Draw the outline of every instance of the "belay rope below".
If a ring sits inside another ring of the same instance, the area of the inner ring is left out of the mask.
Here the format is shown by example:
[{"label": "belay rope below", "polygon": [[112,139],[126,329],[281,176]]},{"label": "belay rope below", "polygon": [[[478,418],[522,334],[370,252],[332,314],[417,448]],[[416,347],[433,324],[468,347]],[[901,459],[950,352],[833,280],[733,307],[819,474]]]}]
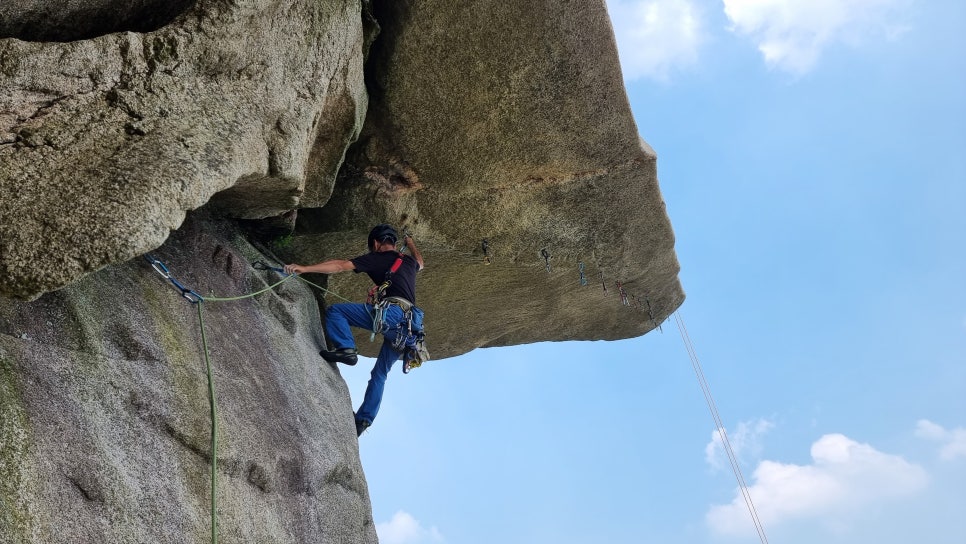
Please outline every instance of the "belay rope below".
[{"label": "belay rope below", "polygon": [[294,277],[298,277],[302,281],[322,291],[348,302],[350,301],[327,289],[293,274],[288,276],[283,269],[266,265],[260,261],[254,263],[253,267],[259,270],[271,270],[284,275],[283,279],[255,292],[232,297],[201,296],[195,291],[186,287],[173,276],[165,265],[159,260],[146,254],[145,258],[158,273],[172,284],[188,302],[197,306],[200,332],[205,363],[209,398],[210,424],[211,429],[210,444],[211,466],[211,493],[210,509],[211,543],[217,544],[217,520],[216,516],[217,502],[217,408],[212,368],[207,340],[203,308],[205,302],[219,302],[236,301],[254,297],[271,290]]}]

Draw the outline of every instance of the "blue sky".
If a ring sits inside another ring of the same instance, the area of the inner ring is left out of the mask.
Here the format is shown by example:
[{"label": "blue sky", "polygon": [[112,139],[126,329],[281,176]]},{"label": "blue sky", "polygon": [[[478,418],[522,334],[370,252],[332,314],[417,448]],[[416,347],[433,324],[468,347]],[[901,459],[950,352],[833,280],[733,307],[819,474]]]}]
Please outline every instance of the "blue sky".
[{"label": "blue sky", "polygon": [[[770,543],[966,543],[966,293],[966,6],[960,0],[609,0],[631,104],[641,134],[658,153],[658,173],[673,226],[687,300],[681,310]],[[552,343],[482,350],[391,376],[379,420],[359,442],[382,544],[605,543],[724,544],[760,541],[715,435],[715,427],[673,320],[660,331],[626,341]],[[368,368],[342,369],[357,404],[364,390]]]}]

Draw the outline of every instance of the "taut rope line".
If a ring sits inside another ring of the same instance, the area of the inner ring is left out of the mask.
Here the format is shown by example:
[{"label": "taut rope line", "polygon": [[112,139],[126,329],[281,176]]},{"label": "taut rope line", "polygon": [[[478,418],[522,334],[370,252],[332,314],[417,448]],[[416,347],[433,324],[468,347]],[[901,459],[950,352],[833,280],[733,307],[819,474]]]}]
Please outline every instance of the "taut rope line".
[{"label": "taut rope line", "polygon": [[723,446],[739,485],[740,490],[762,544],[768,544],[764,528],[760,520],[730,441],[711,393],[709,384],[706,379],[682,317],[679,312],[675,312],[674,316],[682,339],[688,352],[692,365],[713,418]]}]

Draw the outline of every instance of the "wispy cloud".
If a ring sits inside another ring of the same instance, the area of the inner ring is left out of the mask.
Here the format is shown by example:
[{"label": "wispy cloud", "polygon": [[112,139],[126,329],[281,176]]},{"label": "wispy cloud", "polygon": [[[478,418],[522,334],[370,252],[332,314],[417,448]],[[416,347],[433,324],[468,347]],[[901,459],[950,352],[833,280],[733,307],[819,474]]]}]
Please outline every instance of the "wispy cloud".
[{"label": "wispy cloud", "polygon": [[[766,527],[797,519],[829,524],[847,523],[851,517],[882,502],[915,494],[926,486],[928,477],[924,469],[895,455],[883,453],[866,444],[859,443],[841,434],[829,434],[822,437],[811,446],[812,465],[785,464],[773,461],[762,461],[755,471],[749,491],[760,518]],[[735,498],[730,504],[713,506],[706,515],[707,522],[714,531],[725,534],[755,533],[741,494],[737,492]]]},{"label": "wispy cloud", "polygon": [[[736,431],[727,432],[728,440],[736,457],[740,461],[749,461],[749,458],[756,460],[761,455],[762,447],[762,437],[775,426],[771,421],[761,418],[755,421],[739,422]],[[706,462],[714,469],[722,469],[730,465],[721,441],[721,433],[717,429],[711,432],[711,438],[705,449]]]},{"label": "wispy cloud", "polygon": [[704,17],[692,0],[607,0],[608,9],[615,32],[623,74],[626,81],[644,78],[666,81],[672,72],[685,68],[697,62],[700,48],[706,39]]},{"label": "wispy cloud", "polygon": [[397,511],[393,516],[390,521],[376,524],[376,528],[379,539],[382,544],[431,544],[441,543],[445,540],[435,526],[428,529],[424,528],[413,516],[404,511]]},{"label": "wispy cloud", "polygon": [[835,43],[858,45],[873,37],[895,38],[907,29],[902,20],[909,0],[723,0],[725,13],[732,23],[732,30],[752,38],[769,65],[794,74],[804,74],[814,67],[825,49]]},{"label": "wispy cloud", "polygon": [[922,438],[938,442],[941,444],[939,455],[943,460],[951,460],[962,457],[966,459],[966,428],[956,428],[951,430],[947,430],[941,426],[928,420],[923,419],[917,422],[916,435]]}]

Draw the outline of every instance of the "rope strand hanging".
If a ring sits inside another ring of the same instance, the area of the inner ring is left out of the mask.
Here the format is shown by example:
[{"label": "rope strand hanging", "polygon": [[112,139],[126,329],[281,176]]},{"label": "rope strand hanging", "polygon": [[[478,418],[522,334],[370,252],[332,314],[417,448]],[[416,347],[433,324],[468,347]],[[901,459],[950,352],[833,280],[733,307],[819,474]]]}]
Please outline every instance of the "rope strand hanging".
[{"label": "rope strand hanging", "polygon": [[697,377],[723,446],[739,485],[741,493],[762,544],[769,544],[764,529],[757,512],[730,441],[711,393],[710,388],[683,320],[679,312],[674,312],[674,317],[684,344],[692,364],[693,369]]},{"label": "rope strand hanging", "polygon": [[260,270],[271,270],[283,275],[282,279],[264,288],[254,292],[232,297],[202,296],[176,279],[164,263],[150,255],[145,255],[146,260],[156,272],[171,283],[189,303],[197,306],[198,318],[207,378],[207,387],[209,395],[210,435],[210,454],[211,458],[210,481],[210,510],[211,544],[217,544],[218,539],[217,520],[217,450],[218,444],[217,405],[211,360],[209,352],[203,309],[204,302],[220,302],[237,301],[254,297],[274,289],[283,283],[295,277],[307,284],[344,301],[348,300],[325,288],[294,274],[286,274],[282,268],[269,266],[260,260],[252,264],[253,268]]}]

